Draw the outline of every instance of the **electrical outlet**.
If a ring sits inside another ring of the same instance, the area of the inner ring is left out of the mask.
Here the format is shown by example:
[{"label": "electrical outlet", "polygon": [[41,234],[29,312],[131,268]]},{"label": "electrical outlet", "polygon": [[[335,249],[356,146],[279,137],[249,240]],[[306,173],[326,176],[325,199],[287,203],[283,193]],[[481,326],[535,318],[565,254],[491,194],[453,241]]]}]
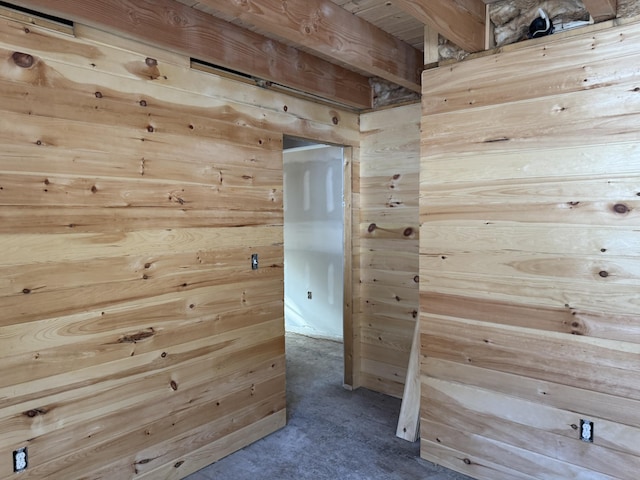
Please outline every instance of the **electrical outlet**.
[{"label": "electrical outlet", "polygon": [[310,301],[312,298],[312,293],[313,292],[309,291],[307,293],[307,297]]},{"label": "electrical outlet", "polygon": [[581,440],[586,442],[593,443],[594,439],[594,423],[588,420],[582,419],[580,421],[580,436]]},{"label": "electrical outlet", "polygon": [[27,447],[23,447],[13,452],[13,460],[14,472],[22,472],[27,468],[28,464],[28,456]]}]

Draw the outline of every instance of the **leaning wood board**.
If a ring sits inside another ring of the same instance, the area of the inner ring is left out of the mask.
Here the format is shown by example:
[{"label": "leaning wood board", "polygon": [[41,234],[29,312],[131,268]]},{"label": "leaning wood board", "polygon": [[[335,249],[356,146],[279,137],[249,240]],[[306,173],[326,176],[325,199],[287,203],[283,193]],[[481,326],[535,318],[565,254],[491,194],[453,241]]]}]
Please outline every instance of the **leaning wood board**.
[{"label": "leaning wood board", "polygon": [[[356,115],[190,69],[189,59],[76,25],[76,35],[4,18],[0,15],[0,331],[0,457],[11,460],[14,449],[28,446],[29,467],[20,478],[179,479],[283,426],[286,421],[283,336],[282,133],[326,142],[357,146],[359,135]],[[0,463],[0,479],[14,478],[10,460]],[[259,253],[260,269],[251,271],[251,253]]]},{"label": "leaning wood board", "polygon": [[[640,201],[640,22],[556,41],[551,37],[499,53],[424,72],[420,193],[421,447],[422,457],[483,480],[576,478],[636,480],[640,463],[640,309],[638,290],[640,275],[640,218],[637,213]],[[593,443],[580,440],[580,420],[594,421]]]}]

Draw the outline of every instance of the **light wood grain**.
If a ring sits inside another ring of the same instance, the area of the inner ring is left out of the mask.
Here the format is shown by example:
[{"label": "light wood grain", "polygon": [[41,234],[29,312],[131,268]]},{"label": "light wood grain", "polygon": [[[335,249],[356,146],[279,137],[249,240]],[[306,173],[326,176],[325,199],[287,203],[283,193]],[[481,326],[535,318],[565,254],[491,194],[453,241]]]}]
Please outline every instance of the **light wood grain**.
[{"label": "light wood grain", "polygon": [[[425,107],[430,114],[478,108],[509,102],[513,98],[528,100],[565,93],[577,92],[608,86],[634,77],[633,63],[620,64],[619,58],[629,55],[640,41],[633,27],[623,28],[616,32],[609,29],[595,33],[591,36],[582,35],[566,41],[566,48],[558,48],[547,40],[542,43],[529,46],[517,51],[508,51],[491,56],[486,62],[493,67],[479,71],[471,64],[463,62],[429,72],[430,89],[434,93],[423,100]],[[493,89],[490,82],[501,81],[501,90]],[[469,75],[473,76],[473,86],[464,88]],[[601,55],[601,60],[593,61],[594,49]],[[527,83],[527,89],[522,89],[523,81]],[[551,83],[554,88],[548,88]]]},{"label": "light wood grain", "polygon": [[[443,315],[450,315],[460,318],[481,320],[488,322],[539,330],[545,330],[636,343],[640,343],[640,329],[638,328],[636,316],[631,314],[613,314],[606,307],[599,311],[595,309],[591,312],[584,304],[579,308],[571,308],[564,305],[557,306],[540,304],[533,307],[530,302],[520,303],[514,300],[500,300],[476,296],[469,292],[465,295],[441,294],[429,292],[421,296],[421,311]],[[601,304],[594,304],[595,308],[600,309]]]},{"label": "light wood grain", "polygon": [[[131,479],[137,472],[141,478],[180,478],[284,425],[286,421],[284,371],[282,192],[282,134],[357,147],[360,135],[355,114],[276,93],[192,69],[189,58],[81,26],[74,36],[40,25],[0,19],[0,243],[0,307],[4,313],[0,326],[1,373],[0,392],[0,452],[8,458],[18,446],[29,445],[30,462],[24,478],[88,478]],[[33,55],[32,67],[22,68],[13,59],[14,51]],[[0,478],[13,478],[10,461],[0,466]],[[250,256],[260,254],[260,270],[250,270]]]},{"label": "light wood grain", "polygon": [[[561,410],[531,402],[511,398],[506,401],[502,395],[468,386],[461,386],[433,379],[425,379],[425,396],[437,400],[423,410],[423,417],[436,423],[445,418],[458,429],[468,431],[508,443],[513,443],[513,438],[527,434],[527,441],[531,450],[556,458],[565,458],[575,464],[582,465],[594,471],[630,480],[635,473],[629,471],[626,466],[634,461],[635,449],[640,431],[636,428],[611,422],[595,417],[591,417],[600,427],[592,445],[579,439],[574,426],[579,425],[579,413]],[[547,446],[550,442],[558,446],[556,452],[549,452]]]},{"label": "light wood grain", "polygon": [[595,21],[601,21],[610,19],[616,17],[617,13],[617,0],[585,0],[585,6]]},{"label": "light wood grain", "polygon": [[[633,479],[640,456],[638,449],[638,317],[640,310],[638,299],[638,180],[640,173],[637,126],[639,72],[637,68],[640,25],[637,21],[565,37],[549,38],[424,72],[420,197],[420,296],[422,397],[421,456],[482,480],[548,478]],[[594,443],[580,441],[580,419],[594,420]]]},{"label": "light wood grain", "polygon": [[[466,456],[456,462],[456,469],[460,469],[459,464],[475,463],[473,459],[481,465],[486,461],[498,465],[507,463],[508,471],[512,469],[518,472],[535,472],[530,478],[571,478],[590,477],[605,480],[620,480],[620,478],[598,472],[596,475],[589,469],[553,459],[548,456],[535,453],[528,450],[515,448],[509,444],[489,439],[478,435],[460,431],[438,423],[422,420],[421,428],[427,429],[432,439],[438,438],[443,445],[460,445],[462,451],[467,452]],[[488,472],[484,471],[481,478],[496,478],[485,476]],[[479,475],[479,469],[474,469],[473,475]],[[423,448],[428,452],[426,444]],[[527,478],[526,476],[516,478]]]},{"label": "light wood grain", "polygon": [[358,232],[359,258],[360,320],[362,340],[362,363],[364,386],[396,396],[402,396],[413,332],[418,310],[418,217],[419,123],[420,105],[414,104],[361,116],[362,139],[359,178],[360,195]]},{"label": "light wood grain", "polygon": [[363,371],[361,375],[363,386],[374,391],[383,392],[388,395],[398,398],[401,398],[404,390],[404,380],[401,381],[399,375],[395,374],[394,378],[388,378],[384,375],[377,374],[373,374]]},{"label": "light wood grain", "polygon": [[[421,178],[421,185],[430,188],[437,183],[441,188],[445,185],[462,186],[467,182],[478,183],[504,181],[504,170],[509,170],[510,174],[509,180],[514,181],[520,179],[525,183],[532,181],[552,181],[559,178],[610,175],[637,175],[640,155],[640,146],[635,142],[619,142],[612,144],[598,143],[592,144],[585,141],[582,145],[571,147],[561,145],[545,148],[545,155],[536,150],[520,151],[517,156],[507,151],[494,151],[486,154],[478,152],[462,153],[454,159],[447,154],[430,156],[428,163],[429,174]],[[472,157],[477,169],[460,168]],[[604,150],[612,156],[605,165],[599,159]]]},{"label": "light wood grain", "polygon": [[200,448],[184,456],[180,462],[171,461],[140,477],[149,479],[162,478],[168,480],[177,480],[182,478],[186,475],[194,472],[215,461],[260,439],[277,429],[282,428],[286,423],[286,412],[283,408],[277,413],[259,420],[248,426],[231,433],[224,438]]},{"label": "light wood grain", "polygon": [[[69,446],[76,450],[101,444],[109,439],[119,438],[125,432],[137,429],[137,417],[144,414],[147,425],[165,418],[166,413],[158,408],[149,408],[148,404],[153,395],[161,397],[177,411],[184,402],[189,402],[191,414],[201,408],[206,408],[229,413],[233,410],[235,401],[247,401],[246,394],[252,385],[267,382],[273,388],[281,388],[282,378],[277,374],[282,372],[283,361],[277,361],[275,369],[273,359],[262,360],[268,355],[274,356],[273,344],[271,349],[263,349],[260,355],[243,351],[242,356],[234,353],[235,364],[228,364],[227,371],[218,370],[216,377],[222,387],[217,391],[212,391],[208,382],[192,386],[183,385],[175,392],[160,387],[159,382],[155,382],[155,388],[151,390],[151,385],[140,385],[148,389],[147,396],[129,397],[124,401],[120,401],[121,408],[117,414],[102,412],[100,420],[90,424],[82,416],[73,414],[73,410],[88,409],[92,398],[80,398],[76,401],[57,404],[48,410],[32,418],[21,413],[17,415],[3,419],[3,424],[12,426],[19,431],[23,429],[30,433],[36,430],[41,434],[30,445],[34,447],[32,453],[37,456],[36,465],[45,464],[65,454],[65,443],[74,442]],[[73,439],[68,439],[64,431],[55,428],[55,421],[68,416],[71,421],[68,425],[73,427],[79,434]],[[107,396],[103,393],[96,398],[95,406],[100,406]],[[251,363],[257,366],[254,372],[247,373]],[[221,403],[211,409],[213,401]],[[13,445],[9,442],[5,447],[9,449]]]},{"label": "light wood grain", "polygon": [[272,0],[240,3],[228,1],[200,0],[196,8],[233,18],[278,38],[282,38],[295,43],[324,57],[332,59],[340,64],[347,63],[356,69],[381,77],[415,91],[420,91],[419,75],[422,53],[383,30],[327,0],[291,0],[285,4]]},{"label": "light wood grain", "polygon": [[354,313],[358,313],[354,298],[354,277],[353,273],[354,261],[354,237],[355,212],[353,208],[353,165],[355,156],[354,149],[347,146],[343,151],[343,253],[344,257],[343,266],[343,330],[344,360],[343,387],[353,390],[360,386],[359,376],[360,372],[360,360],[361,356],[360,347],[359,325],[354,320]]},{"label": "light wood grain", "polygon": [[483,50],[485,46],[485,25],[486,19],[484,2],[480,0],[459,0],[455,2],[430,2],[426,0],[413,1],[401,0],[395,0],[397,6],[422,22],[428,25],[442,35],[466,50],[473,52]]},{"label": "light wood grain", "polygon": [[[632,380],[635,376],[636,357],[640,351],[640,345],[587,337],[577,337],[571,342],[566,342],[566,335],[552,332],[532,332],[513,327],[500,327],[440,318],[426,314],[422,316],[432,333],[423,335],[422,347],[427,354],[437,358],[478,365],[485,368],[537,378],[561,384],[638,400],[640,396],[636,383]],[[468,332],[464,339],[457,338],[456,332],[463,329]],[[513,351],[512,343],[527,347]],[[584,370],[590,372],[588,376],[583,374]],[[587,350],[591,355],[584,355]]]},{"label": "light wood grain", "polygon": [[421,396],[420,361],[420,321],[416,320],[408,363],[402,402],[395,436],[414,443],[419,437],[420,410]]},{"label": "light wood grain", "polygon": [[[19,391],[26,391],[32,388],[37,388],[37,381],[56,375],[62,375],[66,373],[65,365],[72,361],[78,368],[87,368],[99,366],[108,362],[124,360],[128,357],[152,353],[182,344],[189,345],[196,351],[203,346],[195,342],[200,338],[208,338],[217,336],[232,335],[229,331],[239,328],[245,328],[249,322],[238,320],[238,314],[222,314],[218,317],[204,319],[200,316],[190,321],[184,320],[173,320],[179,315],[174,313],[169,321],[162,321],[152,317],[144,317],[136,324],[113,329],[101,334],[91,334],[71,336],[63,329],[51,331],[42,329],[36,342],[25,336],[19,338],[25,344],[23,348],[10,350],[2,367],[4,377],[0,387],[8,387],[20,379],[24,384]],[[250,308],[242,314],[255,314],[254,323],[268,331],[272,326],[267,323],[279,320],[281,315],[277,313],[281,306],[279,304],[276,313],[265,314]],[[115,320],[112,315],[95,314],[102,320]],[[28,368],[28,372],[21,375],[17,370],[22,366]],[[133,309],[125,312],[129,315],[141,313]],[[235,325],[229,326],[227,318],[235,320]],[[182,307],[180,314],[187,310],[195,310]],[[205,349],[198,353],[204,355]],[[38,355],[32,354],[35,349]],[[153,355],[144,358],[152,359]],[[31,386],[28,382],[34,382]]]},{"label": "light wood grain", "polygon": [[251,226],[264,226],[283,225],[283,211],[265,211],[261,212],[243,211],[230,211],[221,206],[210,208],[206,210],[158,209],[151,207],[111,209],[79,207],[42,207],[16,206],[14,207],[3,207],[3,221],[0,225],[0,233],[9,234],[19,231],[29,234],[66,234],[70,232],[101,234],[112,233],[116,222],[120,231],[127,232],[160,228],[165,229],[222,228],[240,225]]},{"label": "light wood grain", "polygon": [[[206,61],[225,68],[241,72],[321,96],[338,100],[344,104],[365,108],[371,105],[370,85],[365,77],[285,44],[229,23],[171,0],[164,0],[160,3],[134,3],[124,0],[106,0],[90,5],[80,5],[73,2],[58,2],[54,5],[36,0],[23,1],[24,7],[65,18],[103,30],[113,31],[125,37],[160,46],[169,50]],[[172,12],[171,17],[162,14],[168,11]]]},{"label": "light wood grain", "polygon": [[480,456],[471,455],[465,452],[459,451],[442,445],[442,441],[433,441],[427,438],[423,438],[420,445],[421,457],[435,463],[465,474],[472,476],[472,478],[490,478],[496,480],[536,480],[536,477],[527,475],[502,465],[503,462],[492,462]]},{"label": "light wood grain", "polygon": [[[141,100],[147,101],[147,107],[155,105],[150,100],[167,102],[193,112],[192,107],[203,111],[205,116],[219,116],[237,125],[272,126],[283,133],[335,144],[358,145],[358,114],[292,97],[288,97],[269,89],[257,89],[253,86],[185,67],[191,64],[186,56],[182,62],[170,59],[163,63],[163,57],[157,57],[162,75],[156,79],[143,78],[126,66],[147,68],[145,60],[156,53],[153,47],[148,55],[146,45],[82,26],[78,36],[99,39],[86,42],[29,24],[29,35],[24,35],[24,25],[10,20],[0,32],[4,42],[0,47],[10,52],[29,50],[36,60],[36,69],[20,69],[8,58],[0,71],[5,76],[24,85],[33,85],[45,78],[47,84],[67,88],[77,88],[90,98],[95,98],[95,92],[101,92],[101,99],[116,98],[127,98],[137,106]],[[82,94],[74,100],[80,101]],[[63,111],[68,106],[60,106]]]},{"label": "light wood grain", "polygon": [[429,369],[429,377],[454,383],[474,386],[478,388],[502,394],[508,397],[520,398],[536,404],[544,405],[568,411],[575,411],[578,398],[580,402],[580,412],[587,416],[591,416],[608,420],[616,424],[627,425],[636,428],[640,427],[640,414],[638,408],[638,401],[609,394],[590,391],[555,383],[482,368],[471,365],[436,359],[423,356],[421,360],[422,365]]}]

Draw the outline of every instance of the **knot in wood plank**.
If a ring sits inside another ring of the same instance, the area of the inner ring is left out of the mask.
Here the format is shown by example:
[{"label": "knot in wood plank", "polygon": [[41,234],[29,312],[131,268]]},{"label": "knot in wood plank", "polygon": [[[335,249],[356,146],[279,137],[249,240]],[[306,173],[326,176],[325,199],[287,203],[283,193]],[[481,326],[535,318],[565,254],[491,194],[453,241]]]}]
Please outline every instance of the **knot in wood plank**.
[{"label": "knot in wood plank", "polygon": [[128,335],[124,335],[118,339],[118,343],[136,343],[145,340],[154,336],[156,332],[152,327],[148,329],[134,334]]},{"label": "knot in wood plank", "polygon": [[12,59],[17,66],[23,68],[30,68],[34,65],[35,61],[33,56],[29,54],[21,52],[13,52]]},{"label": "knot in wood plank", "polygon": [[616,204],[613,207],[614,212],[620,214],[625,214],[629,212],[629,207],[624,204],[620,203]]}]

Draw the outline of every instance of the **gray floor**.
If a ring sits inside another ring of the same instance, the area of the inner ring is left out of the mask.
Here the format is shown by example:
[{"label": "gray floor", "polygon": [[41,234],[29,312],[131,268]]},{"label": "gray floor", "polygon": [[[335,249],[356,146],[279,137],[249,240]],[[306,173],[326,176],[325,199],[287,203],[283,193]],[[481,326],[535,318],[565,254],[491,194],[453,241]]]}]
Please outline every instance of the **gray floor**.
[{"label": "gray floor", "polygon": [[283,429],[189,476],[187,480],[304,480],[379,480],[470,480],[470,478],[434,465],[419,458],[419,442],[410,443],[394,437],[400,406],[400,400],[363,389],[351,392],[342,388],[342,343],[315,339],[293,334],[287,334],[288,425]]}]

